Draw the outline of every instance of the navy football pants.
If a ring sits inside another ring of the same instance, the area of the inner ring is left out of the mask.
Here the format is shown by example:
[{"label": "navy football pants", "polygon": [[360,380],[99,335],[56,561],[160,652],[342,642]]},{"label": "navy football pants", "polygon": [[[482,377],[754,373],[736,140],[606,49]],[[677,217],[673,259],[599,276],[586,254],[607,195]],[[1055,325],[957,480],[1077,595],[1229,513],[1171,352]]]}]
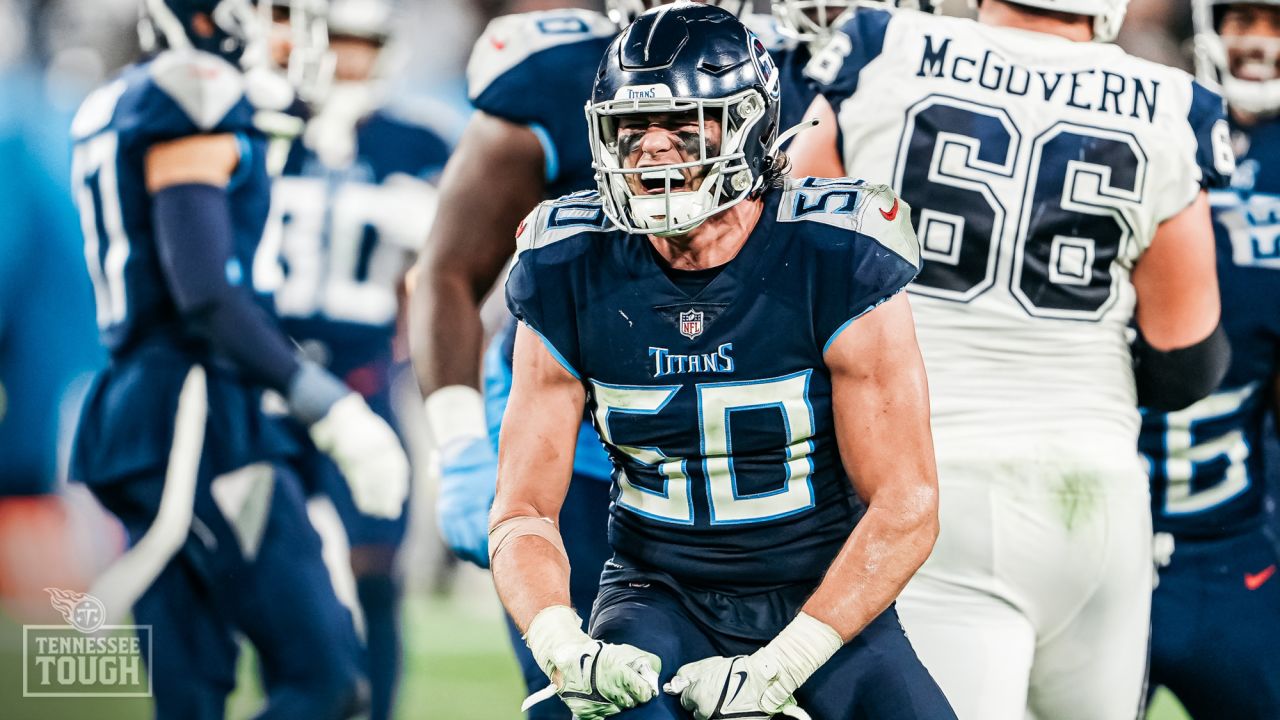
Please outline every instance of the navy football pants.
[{"label": "navy football pants", "polygon": [[[815,720],[953,720],[957,719],[941,690],[915,654],[891,606],[834,656],[795,693],[799,705]],[[667,683],[682,665],[708,657],[751,654],[765,642],[744,640],[719,632],[695,616],[676,590],[660,581],[644,582],[633,568],[623,569],[611,562],[602,579],[600,597],[591,619],[592,636],[607,642],[631,645],[653,653],[661,659],[660,684]],[[781,615],[793,616],[793,603],[776,592],[740,597],[721,595],[711,598],[710,606],[734,618],[758,618],[769,625],[786,624]],[[662,694],[650,702],[615,716],[620,720],[689,720],[692,716],[680,706],[678,697]],[[704,602],[713,594],[699,591]]]},{"label": "navy football pants", "polygon": [[1263,527],[1238,537],[1212,541],[1177,540],[1170,564],[1159,570],[1159,583],[1153,597],[1151,687],[1164,685],[1174,693],[1195,720],[1226,718],[1233,720],[1274,720],[1280,717],[1280,550],[1273,527]]},{"label": "navy football pants", "polygon": [[[146,660],[153,674],[156,718],[211,720],[223,718],[226,695],[235,687],[239,632],[249,639],[258,652],[268,699],[261,718],[316,720],[346,718],[365,704],[367,691],[359,667],[359,646],[350,614],[338,601],[321,557],[320,540],[308,520],[298,479],[287,469],[262,463],[238,474],[233,482],[246,484],[247,499],[225,514],[214,499],[213,482],[202,476],[197,486],[192,526],[183,546],[134,606],[134,623],[152,626],[153,646]],[[164,471],[91,488],[102,504],[122,521],[133,545],[147,530],[159,509]]]},{"label": "navy football pants", "polygon": [[[611,483],[605,481],[575,474],[560,513],[560,525],[571,567],[571,602],[580,615],[586,618],[595,602],[604,564],[611,554],[607,534]],[[515,625],[508,616],[507,623],[514,650],[529,694],[545,688],[549,683],[546,675],[538,666]],[[557,696],[532,707],[528,713],[529,720],[569,720],[573,715]],[[518,714],[513,707],[512,716]]]}]

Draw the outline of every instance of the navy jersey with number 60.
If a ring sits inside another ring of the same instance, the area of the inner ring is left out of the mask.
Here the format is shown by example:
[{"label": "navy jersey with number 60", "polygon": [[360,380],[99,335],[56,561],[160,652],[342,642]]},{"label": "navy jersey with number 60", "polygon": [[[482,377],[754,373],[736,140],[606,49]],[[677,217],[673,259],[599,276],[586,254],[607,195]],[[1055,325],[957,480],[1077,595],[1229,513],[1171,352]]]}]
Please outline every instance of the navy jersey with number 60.
[{"label": "navy jersey with number 60", "polygon": [[585,192],[540,205],[526,221],[518,241],[520,255],[507,283],[508,306],[585,386],[593,419],[613,461],[615,486],[610,538],[615,551],[692,585],[736,591],[818,581],[864,511],[842,467],[836,441],[825,349],[848,323],[899,291],[917,274],[918,252],[907,209],[887,188],[846,180],[803,179],[768,195],[761,219],[736,257],[692,298],[669,280],[646,237],[619,232],[605,219],[598,194]]},{"label": "navy jersey with number 60", "polygon": [[1220,387],[1210,396],[1181,411],[1164,414],[1144,412],[1140,447],[1150,463],[1155,529],[1180,536],[1206,539],[1245,532],[1261,523],[1265,515],[1264,447],[1265,418],[1272,412],[1273,379],[1280,366],[1280,122],[1272,121],[1252,128],[1233,128],[1238,167],[1229,189],[1213,191],[1210,196],[1215,230],[1223,326],[1232,344],[1232,363]]}]

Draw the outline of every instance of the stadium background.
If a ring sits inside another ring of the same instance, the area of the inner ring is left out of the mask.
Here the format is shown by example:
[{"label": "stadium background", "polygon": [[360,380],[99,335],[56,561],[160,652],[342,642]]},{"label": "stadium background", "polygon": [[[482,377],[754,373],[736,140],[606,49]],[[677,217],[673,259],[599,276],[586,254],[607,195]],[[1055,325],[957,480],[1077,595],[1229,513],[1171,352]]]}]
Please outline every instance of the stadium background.
[{"label": "stadium background", "polygon": [[[21,623],[60,623],[41,587],[81,587],[120,550],[120,533],[79,487],[65,487],[65,457],[79,402],[92,371],[104,360],[97,343],[91,292],[81,250],[81,239],[68,188],[70,155],[66,129],[79,102],[94,85],[138,54],[134,25],[138,0],[0,0],[0,717],[10,720],[46,718],[149,718],[148,700],[22,699]],[[408,589],[404,607],[405,655],[398,717],[494,720],[516,717],[522,689],[487,574],[449,560],[432,527],[432,480],[418,472],[411,533],[402,563]],[[457,138],[467,114],[463,73],[469,48],[489,18],[506,13],[573,5],[598,8],[600,2],[553,0],[402,0],[393,84],[397,95],[426,109],[446,136]],[[1133,53],[1173,65],[1188,66],[1189,0],[1132,0],[1120,43]],[[260,706],[251,653],[244,653],[240,686],[228,707],[230,718],[249,718]],[[1149,716],[1156,720],[1180,720],[1184,716],[1169,698],[1159,696]],[[418,468],[429,451],[422,423],[410,422]],[[411,415],[417,409],[416,390],[406,378],[401,394]],[[945,0],[947,12],[966,13],[967,0]],[[61,493],[57,500],[21,497],[50,488]]]}]

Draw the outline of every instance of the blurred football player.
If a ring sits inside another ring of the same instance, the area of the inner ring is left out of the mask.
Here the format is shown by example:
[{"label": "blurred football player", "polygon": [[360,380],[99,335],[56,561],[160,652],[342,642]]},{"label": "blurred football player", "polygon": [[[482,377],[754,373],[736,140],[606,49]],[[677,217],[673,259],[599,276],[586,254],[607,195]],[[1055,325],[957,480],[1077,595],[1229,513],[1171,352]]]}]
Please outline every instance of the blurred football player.
[{"label": "blurred football player", "polygon": [[[975,21],[874,7],[852,9],[806,71],[821,87],[812,111],[824,124],[793,142],[793,158],[799,173],[840,175],[847,168],[873,180],[890,182],[912,206],[925,266],[910,290],[930,384],[941,493],[942,532],[933,554],[898,602],[905,628],[962,719],[1133,718],[1142,701],[1152,577],[1148,483],[1135,449],[1140,423],[1136,403],[1177,410],[1206,395],[1224,374],[1230,353],[1221,328],[1206,188],[1223,184],[1233,168],[1221,98],[1179,71],[1137,59],[1108,43],[1120,27],[1126,0],[984,0]],[[1130,348],[1130,321],[1136,321],[1138,339]]]},{"label": "blurred football player", "polygon": [[[515,323],[510,319],[491,342],[481,362],[484,332],[479,308],[515,251],[514,240],[519,222],[541,200],[595,187],[584,112],[603,50],[619,31],[647,8],[662,4],[653,0],[607,0],[608,15],[576,9],[524,13],[496,18],[477,41],[468,66],[469,95],[476,109],[440,182],[440,209],[418,268],[418,281],[410,302],[410,339],[420,386],[426,396],[427,417],[440,450],[441,474],[437,505],[437,524],[447,544],[460,557],[487,568],[487,527],[496,479],[496,442],[510,386]],[[593,604],[601,570],[608,556],[607,523],[611,466],[594,428],[584,421],[575,462],[575,478],[561,511],[566,543],[578,571],[572,579],[574,606],[587,609]],[[529,692],[545,686],[545,678],[512,624],[508,626]],[[568,709],[557,701],[536,705],[530,717],[542,719],[568,718]],[[721,0],[720,4],[738,15],[745,8],[741,0]],[[475,389],[483,376],[484,397]]]},{"label": "blurred football player", "polygon": [[161,717],[222,717],[226,692],[234,687],[239,635],[247,637],[258,651],[268,697],[263,717],[339,718],[359,710],[365,693],[352,618],[335,596],[289,460],[297,449],[279,422],[261,409],[264,387],[278,392],[314,442],[342,468],[356,504],[366,513],[396,518],[407,490],[408,464],[392,429],[344,382],[312,361],[299,359],[268,308],[271,298],[254,293],[250,280],[270,201],[263,134],[254,127],[255,102],[288,103],[290,94],[267,66],[267,16],[247,0],[146,0],[142,36],[155,52],[90,95],[73,121],[73,179],[101,336],[112,357],[87,399],[77,437],[72,476],[86,483],[127,529],[132,548],[93,587],[113,614],[132,608],[136,623],[154,627],[153,644],[144,650],[154,678],[156,714]]},{"label": "blurred football player", "polygon": [[1280,2],[1219,2],[1200,0],[1194,6],[1198,71],[1202,78],[1221,88],[1227,101],[1237,168],[1230,189],[1211,192],[1223,321],[1233,352],[1229,372],[1213,394],[1183,410],[1171,413],[1145,412],[1140,446],[1150,463],[1159,583],[1153,597],[1151,685],[1169,687],[1195,719],[1226,717],[1250,720],[1280,717],[1280,579],[1273,579],[1280,559],[1275,530],[1266,506],[1264,447],[1270,446],[1265,420],[1275,414],[1280,332],[1280,253],[1275,241],[1280,206],[1280,74]]},{"label": "blurred football player", "polygon": [[[362,395],[373,411],[395,427],[391,390],[395,365],[393,354],[402,279],[425,238],[435,209],[435,190],[427,181],[438,176],[448,155],[448,143],[405,110],[389,102],[384,83],[395,12],[390,0],[334,0],[328,7],[329,47],[335,60],[332,86],[318,90],[304,135],[294,143],[281,177],[273,183],[272,235],[280,254],[280,277],[275,290],[276,306],[288,334],[312,357]],[[406,514],[391,520],[361,512],[338,468],[309,442],[304,427],[294,422],[295,435],[305,451],[297,468],[307,488],[330,496],[346,530],[358,598],[363,613],[372,696],[370,719],[384,720],[390,716],[399,665],[397,551],[406,531]],[[276,0],[275,60],[284,68],[296,47],[287,1]]]},{"label": "blurred football player", "polygon": [[[495,586],[543,671],[577,717],[688,718],[764,718],[801,707],[815,717],[953,718],[945,699],[912,650],[891,607],[894,597],[931,548],[937,530],[935,482],[925,379],[903,286],[918,272],[918,250],[906,206],[887,188],[847,179],[786,181],[786,158],[777,152],[779,76],[754,35],[723,8],[681,3],[642,14],[606,51],[587,113],[599,189],[540,204],[521,226],[518,260],[507,282],[507,303],[518,320],[514,381],[501,438],[499,480],[489,544]],[[569,592],[571,564],[556,521],[573,472],[574,448],[584,407],[589,409],[616,467],[608,561],[587,635]]]}]

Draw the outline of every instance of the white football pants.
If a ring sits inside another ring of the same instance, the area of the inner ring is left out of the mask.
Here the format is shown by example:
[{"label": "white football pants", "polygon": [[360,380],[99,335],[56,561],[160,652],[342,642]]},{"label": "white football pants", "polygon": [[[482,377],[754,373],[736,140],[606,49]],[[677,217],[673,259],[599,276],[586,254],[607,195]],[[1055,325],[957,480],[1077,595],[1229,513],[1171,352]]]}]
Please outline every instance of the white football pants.
[{"label": "white football pants", "polygon": [[898,611],[912,644],[963,720],[1134,720],[1143,701],[1153,580],[1152,537],[1147,479],[1139,468],[1100,472],[1033,464],[940,465],[940,536],[932,554],[898,599]]}]

